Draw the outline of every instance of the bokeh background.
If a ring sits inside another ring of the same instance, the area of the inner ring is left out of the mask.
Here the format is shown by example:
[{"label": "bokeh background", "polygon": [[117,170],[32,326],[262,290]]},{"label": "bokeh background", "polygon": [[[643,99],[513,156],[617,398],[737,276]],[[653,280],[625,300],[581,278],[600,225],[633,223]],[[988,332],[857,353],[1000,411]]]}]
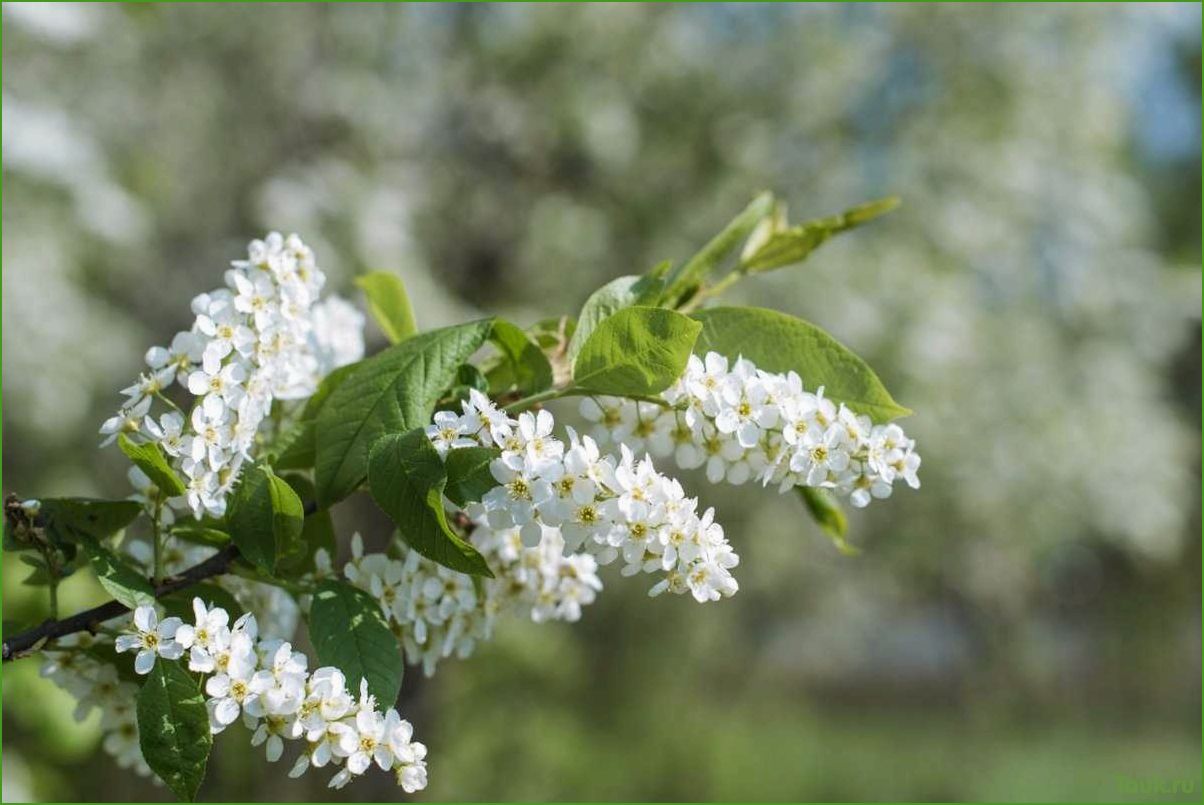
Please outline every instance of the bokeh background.
[{"label": "bokeh background", "polygon": [[[690,254],[762,187],[780,192],[796,218],[822,215],[882,194],[905,198],[899,212],[823,247],[807,264],[740,285],[735,300],[780,308],[818,322],[872,361],[898,399],[918,412],[906,425],[923,452],[922,487],[850,515],[860,558],[840,556],[787,495],[690,483],[720,514],[741,557],[739,596],[716,606],[644,597],[645,584],[613,578],[579,625],[508,622],[469,662],[446,661],[432,681],[408,674],[403,707],[431,749],[431,799],[886,799],[1137,800],[1131,781],[1188,781],[1201,791],[1200,505],[1200,10],[1197,5],[950,6],[98,6],[3,5],[3,485],[23,495],[127,494],[122,463],[95,435],[145,351],[187,323],[190,296],[217,284],[225,262],[269,227],[302,233],[339,290],[367,267],[401,272],[426,327],[492,311],[521,322],[572,311],[604,280]],[[68,701],[26,660],[3,668],[3,799],[161,799],[167,792],[117,770],[98,749],[96,724],[73,725]],[[329,793],[322,774],[291,782],[236,734],[219,738],[202,798],[228,800],[393,799],[401,795],[384,774]],[[19,585],[21,565],[4,563],[4,618],[37,620],[44,594]],[[84,606],[102,595],[80,575],[64,588],[65,607]]]}]

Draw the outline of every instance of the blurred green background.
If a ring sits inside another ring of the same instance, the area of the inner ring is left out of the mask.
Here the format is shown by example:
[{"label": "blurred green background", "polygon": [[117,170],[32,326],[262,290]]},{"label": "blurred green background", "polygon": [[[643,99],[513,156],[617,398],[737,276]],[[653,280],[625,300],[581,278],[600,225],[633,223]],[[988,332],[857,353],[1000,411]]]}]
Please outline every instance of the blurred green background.
[{"label": "blurred green background", "polygon": [[[431,681],[408,673],[401,704],[432,753],[430,799],[808,799],[1175,800],[1134,791],[1134,781],[1188,781],[1201,791],[1200,507],[1200,10],[1197,5],[501,6],[3,6],[3,464],[5,492],[126,495],[123,464],[114,450],[98,451],[96,429],[139,369],[142,352],[187,324],[190,296],[216,285],[225,264],[267,228],[300,232],[339,291],[366,267],[402,273],[425,327],[493,311],[525,323],[576,308],[604,280],[688,256],[763,187],[784,195],[795,218],[818,216],[882,194],[905,198],[899,212],[828,244],[803,266],[742,284],[733,298],[804,315],[870,359],[896,397],[918,413],[905,423],[923,455],[922,487],[850,515],[860,558],[838,555],[791,498],[756,488],[714,488],[689,477],[691,491],[716,506],[741,559],[739,595],[716,606],[644,597],[645,584],[608,575],[606,591],[578,625],[509,622],[469,661],[446,661]],[[159,799],[168,793],[117,769],[98,748],[96,723],[71,724],[71,703],[26,660],[3,668],[3,799]],[[395,799],[403,795],[384,774],[329,793],[322,774],[291,782],[236,732],[219,738],[202,795],[206,800]],[[4,563],[4,618],[38,620],[44,597]],[[82,577],[64,589],[65,605],[83,607],[102,595]],[[361,514],[343,512],[344,539]]]}]

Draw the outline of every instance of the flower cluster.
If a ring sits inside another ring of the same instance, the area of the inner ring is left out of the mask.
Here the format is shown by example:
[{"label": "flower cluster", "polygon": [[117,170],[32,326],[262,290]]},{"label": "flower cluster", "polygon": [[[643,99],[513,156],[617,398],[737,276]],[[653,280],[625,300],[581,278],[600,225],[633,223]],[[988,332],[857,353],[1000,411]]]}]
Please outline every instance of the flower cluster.
[{"label": "flower cluster", "polygon": [[[97,644],[101,637],[84,632],[59,638],[43,650],[46,657],[40,672],[77,700],[75,718],[81,722],[95,706],[101,711],[102,748],[121,766],[144,776],[151,776],[151,771],[142,757],[134,707],[139,686],[121,677],[112,662],[105,662]],[[261,613],[258,622],[259,638],[291,635],[296,629],[299,613],[296,601],[280,588],[232,575],[225,575],[210,581],[231,594],[243,610]],[[154,632],[155,650],[148,653],[141,633],[135,632],[122,641],[127,651],[136,652],[135,664],[150,669],[164,646],[169,657],[183,656],[183,647],[173,647],[183,623],[179,618],[168,618],[159,623],[157,616],[153,628],[148,619],[143,621],[144,632]],[[164,546],[163,563],[167,573],[179,572],[210,557],[216,549],[176,541]],[[152,556],[150,544],[134,539],[124,546],[126,557],[149,572]],[[30,500],[23,505],[37,504]]]},{"label": "flower cluster", "polygon": [[[270,234],[265,239],[250,242],[247,259],[235,261],[225,275],[225,287],[194,297],[191,307],[196,317],[191,329],[176,334],[168,347],[153,346],[145,355],[148,371],[122,392],[127,399],[117,414],[104,422],[100,431],[110,443],[121,433],[157,442],[187,478],[186,504],[198,518],[204,513],[220,517],[244,461],[249,458],[260,426],[275,401],[309,397],[325,372],[363,356],[362,315],[341,299],[317,303],[325,278],[309,248],[295,235]],[[197,400],[187,415],[164,395],[173,382],[187,389]],[[169,409],[156,418],[150,411],[156,399]]]},{"label": "flower cluster", "polygon": [[581,607],[593,602],[602,585],[597,575],[597,562],[590,553],[566,554],[559,533],[549,528],[539,546],[525,547],[516,528],[496,531],[484,526],[474,529],[470,538],[494,572],[494,578],[480,580],[476,586],[468,576],[446,568],[402,547],[399,559],[380,553],[365,554],[359,533],[352,536],[352,558],[343,569],[344,578],[378,599],[383,613],[403,645],[408,663],[421,664],[427,677],[434,674],[438,661],[453,655],[467,659],[478,641],[490,639],[497,616],[514,613],[537,622],[552,620],[576,621],[581,617]]},{"label": "flower cluster", "polygon": [[679,482],[656,471],[650,458],[639,459],[623,444],[620,458],[601,454],[595,441],[568,428],[568,445],[552,435],[555,423],[550,411],[524,412],[515,419],[496,407],[485,395],[474,391],[462,405],[462,413],[439,411],[426,433],[441,454],[458,447],[479,446],[499,449],[500,454],[489,466],[497,485],[465,509],[476,528],[497,532],[517,531],[522,546],[539,547],[550,530],[562,540],[563,551],[590,553],[603,565],[622,559],[624,576],[646,571],[664,576],[650,591],[690,592],[700,603],[736,593],[737,585],[729,570],[739,563],[711,509],[699,514],[697,498],[688,498]]},{"label": "flower cluster", "polygon": [[402,548],[397,559],[382,553],[365,554],[359,534],[352,538],[352,557],[343,570],[345,578],[374,596],[404,645],[408,662],[422,665],[429,676],[441,658],[470,655],[477,641],[490,638],[496,617],[515,613],[538,622],[553,620],[576,621],[602,588],[597,567],[622,559],[624,576],[644,572],[661,575],[650,594],[690,592],[700,603],[732,595],[739,587],[729,571],[739,563],[711,509],[699,514],[697,499],[686,497],[679,483],[656,472],[650,459],[638,460],[624,447],[619,459],[601,454],[593,440],[568,429],[568,445],[553,436],[554,420],[547,410],[510,417],[481,394],[473,391],[460,412],[438,411],[426,434],[441,455],[463,447],[493,447],[500,452],[489,468],[498,485],[465,508],[464,528],[495,576],[477,582]]},{"label": "flower cluster", "polygon": [[117,652],[136,651],[135,672],[149,674],[158,659],[173,661],[187,654],[189,670],[206,676],[204,687],[212,731],[217,734],[240,718],[253,732],[252,745],[264,745],[267,759],[273,763],[282,757],[285,740],[304,740],[307,744],[289,774],[300,777],[310,766],[343,765],[330,781],[330,787],[339,788],[374,764],[395,774],[398,783],[408,794],[426,787],[425,745],[412,740],[412,727],[391,707],[382,713],[368,690],[366,680],[361,680],[358,701],[349,692],[344,674],[335,667],[321,667],[309,673],[307,658],[282,639],[260,639],[255,617],[247,612],[231,625],[228,611],[219,607],[207,607],[201,599],[193,598],[194,624],[186,624],[174,617],[159,621],[154,608],[146,605],[134,610],[132,631],[116,637]]},{"label": "flower cluster", "polygon": [[427,676],[432,675],[439,659],[456,654],[465,658],[471,653],[477,640],[488,639],[491,635],[493,615],[468,576],[437,564],[407,549],[398,560],[381,553],[364,554],[361,536],[357,533],[352,536],[352,556],[342,572],[348,581],[369,593],[380,603],[382,612],[401,642],[409,663],[422,665]]},{"label": "flower cluster", "polygon": [[613,441],[646,449],[654,456],[673,456],[682,469],[704,467],[709,481],[741,484],[753,479],[778,485],[782,492],[796,486],[825,487],[847,496],[855,507],[866,507],[873,498],[889,498],[894,481],[901,480],[918,489],[920,457],[901,428],[894,424],[874,425],[870,419],[824,397],[823,386],[814,393],[805,390],[797,373],[775,374],[760,370],[749,360],[738,359],[731,366],[725,357],[711,351],[703,359],[692,355],[683,376],[662,395],[667,405],[608,397],[588,398],[582,401],[581,413],[595,424],[594,435],[600,441]]},{"label": "flower cluster", "polygon": [[88,633],[77,633],[60,638],[50,647],[44,650],[45,660],[41,668],[41,675],[49,679],[77,700],[74,716],[81,723],[94,708],[100,710],[100,727],[103,734],[102,747],[113,757],[120,768],[129,769],[142,776],[150,776],[152,772],[142,756],[135,708],[138,686],[132,682],[121,679],[115,666],[102,661],[88,652],[100,639]]}]

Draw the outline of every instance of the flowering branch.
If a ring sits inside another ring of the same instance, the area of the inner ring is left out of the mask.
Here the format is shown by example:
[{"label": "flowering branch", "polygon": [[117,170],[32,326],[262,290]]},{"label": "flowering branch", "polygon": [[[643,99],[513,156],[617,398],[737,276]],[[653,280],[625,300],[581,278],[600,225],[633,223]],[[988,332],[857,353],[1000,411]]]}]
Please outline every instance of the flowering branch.
[{"label": "flowering branch", "polygon": [[[51,617],[3,643],[3,662],[45,650],[43,673],[80,701],[80,711],[104,709],[105,747],[123,767],[158,775],[183,800],[196,797],[214,736],[241,716],[272,762],[281,758],[285,740],[306,741],[289,776],[330,764],[342,767],[329,783],[337,789],[375,764],[409,793],[426,787],[425,748],[393,708],[406,659],[432,673],[441,658],[468,656],[505,612],[538,621],[576,621],[602,588],[599,568],[617,562],[621,575],[653,574],[649,595],[688,593],[700,603],[736,594],[738,557],[714,513],[653,465],[653,454],[734,484],[757,479],[812,499],[838,492],[859,507],[889,495],[896,479],[918,487],[915,445],[891,420],[907,414],[863,361],[813,324],[774,311],[704,306],[745,276],[799,262],[827,238],[890,209],[888,200],[789,228],[781,205],[766,192],[679,269],[664,262],[643,275],[619,277],[592,293],[578,316],[544,320],[526,329],[496,317],[419,332],[402,282],[379,271],[357,280],[392,347],[364,359],[362,314],[337,296],[318,301],[325,277],[301,238],[271,233],[225,272],[223,286],[192,299],[193,325],[145,354],[148,371],[122,392],[127,399],[99,430],[129,458],[135,495],[121,501],[74,498],[6,501],[4,546],[36,569],[28,581],[50,585]],[[405,541],[385,553],[365,554],[357,533],[341,575],[333,566],[337,538],[328,515],[305,519],[366,488]],[[59,570],[82,551],[115,600],[60,620],[53,606]],[[148,602],[214,578],[226,607],[193,598],[194,626]],[[578,396],[595,435],[556,436],[547,401]],[[116,653],[133,651],[140,684],[121,680],[106,653],[111,630],[100,625],[129,613],[136,601],[132,628],[115,637]],[[290,642],[300,606],[321,667],[314,670]],[[151,541],[128,539],[118,555],[109,542],[141,516],[149,517]],[[165,542],[186,532],[218,552],[201,561],[194,548]],[[183,408],[163,394],[175,383],[194,398]],[[735,266],[715,282],[711,278],[746,240]],[[825,524],[843,546],[843,526]],[[202,698],[191,673],[205,675]]]},{"label": "flowering branch", "polygon": [[[106,603],[61,620],[50,619],[3,642],[3,662],[18,659],[30,652],[38,650],[46,641],[84,631],[95,632],[99,624],[128,613],[130,608],[115,600]],[[155,586],[155,597],[159,598],[189,587],[206,579],[221,575],[229,571],[232,562],[240,556],[238,548],[229,544],[216,554]]]},{"label": "flowering branch", "polygon": [[[64,619],[57,620],[52,617],[38,626],[17,635],[3,642],[3,662],[21,658],[27,653],[40,647],[45,641],[83,631],[94,632],[98,624],[129,612],[129,608],[114,599],[106,603]],[[206,579],[232,572],[234,561],[240,557],[238,548],[233,545],[227,545],[216,554],[174,576],[168,578],[155,586],[155,597],[159,598],[189,587]],[[317,504],[309,501],[304,504],[303,514],[308,517],[317,512]]]}]

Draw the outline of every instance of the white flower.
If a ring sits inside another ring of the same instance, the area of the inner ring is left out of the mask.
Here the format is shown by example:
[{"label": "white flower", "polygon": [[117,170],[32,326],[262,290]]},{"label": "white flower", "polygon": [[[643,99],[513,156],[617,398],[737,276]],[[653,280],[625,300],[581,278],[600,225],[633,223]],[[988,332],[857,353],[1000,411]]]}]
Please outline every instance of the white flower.
[{"label": "white flower", "polygon": [[352,723],[340,722],[329,728],[339,736],[338,750],[346,757],[346,768],[354,775],[362,774],[374,761],[381,770],[391,770],[394,758],[386,737],[384,716],[373,709],[360,709],[356,714]]},{"label": "white flower", "polygon": [[451,449],[478,446],[478,441],[472,437],[480,428],[480,422],[475,416],[466,414],[462,416],[450,411],[439,411],[434,414],[434,423],[426,427],[425,432],[431,443],[440,454],[444,455]]},{"label": "white flower", "polygon": [[180,456],[183,450],[184,430],[185,421],[182,412],[171,411],[162,414],[157,422],[151,417],[146,417],[143,424],[143,430],[152,440],[158,443],[169,456]]},{"label": "white flower", "polygon": [[368,590],[379,601],[385,618],[392,618],[400,622],[403,618],[407,599],[406,594],[407,582],[404,565],[398,561],[393,560],[388,562],[383,569],[383,573],[374,573],[369,576]]},{"label": "white flower", "polygon": [[118,435],[122,433],[133,435],[139,433],[143,419],[150,408],[151,398],[143,398],[131,406],[123,408],[114,416],[107,419],[102,424],[99,432],[106,437],[101,443],[102,448],[116,441]]},{"label": "white flower", "polygon": [[[218,374],[224,359],[232,352],[236,350],[244,356],[249,355],[256,342],[255,333],[244,323],[245,317],[240,315],[235,305],[225,300],[212,302],[206,313],[198,316],[196,320],[196,329],[208,339],[203,351],[202,362],[204,372],[211,376]],[[195,394],[202,394],[194,389],[191,375],[189,381],[189,389]]]},{"label": "white flower", "polygon": [[[233,302],[234,309],[244,314],[248,314],[257,330],[265,330],[272,324],[275,314],[273,306],[277,296],[277,286],[270,274],[260,273],[250,276],[238,271],[232,271],[227,274],[236,293]],[[253,341],[253,335],[248,328],[246,335]]]},{"label": "white flower", "polygon": [[686,577],[686,582],[694,598],[700,602],[719,600],[721,596],[734,594],[737,589],[736,581],[727,571],[716,562],[711,560],[705,560],[692,565]]},{"label": "white flower", "polygon": [[299,777],[311,767],[321,768],[327,765],[334,757],[334,749],[337,743],[337,736],[329,733],[324,733],[321,739],[307,742],[306,748],[298,758],[288,775],[291,779]]},{"label": "white flower", "polygon": [[385,715],[383,729],[385,742],[394,760],[393,770],[399,785],[408,793],[413,793],[426,787],[427,775],[425,762],[426,748],[422,743],[412,741],[413,729],[409,722],[401,718],[395,709],[390,708]]},{"label": "white flower", "polygon": [[135,405],[147,398],[156,396],[173,381],[175,373],[171,367],[142,374],[135,383],[119,392],[127,396],[127,406]]},{"label": "white flower", "polygon": [[263,669],[256,672],[251,679],[251,689],[258,695],[257,706],[270,716],[294,713],[305,695],[307,657],[303,654],[294,652],[289,642],[271,641],[260,644],[258,652],[262,658]]},{"label": "white flower", "polygon": [[134,668],[137,674],[144,675],[150,673],[158,656],[171,661],[183,656],[184,648],[174,639],[182,620],[175,617],[167,618],[160,622],[153,606],[145,605],[136,608],[133,617],[134,632],[119,635],[116,639],[116,652],[121,653],[129,651],[137,651]]},{"label": "white flower", "polygon": [[246,631],[234,630],[231,635],[228,646],[218,649],[214,657],[216,674],[205,681],[205,693],[212,698],[206,703],[209,707],[213,732],[217,733],[236,720],[241,710],[249,706],[254,710],[259,694],[252,689],[251,680],[256,668],[256,653],[252,638]]},{"label": "white flower", "polygon": [[623,402],[617,398],[601,397],[585,397],[578,408],[584,418],[596,425],[591,432],[595,440],[601,441],[610,439],[617,428],[621,427],[623,420]]},{"label": "white flower", "polygon": [[475,389],[469,389],[469,400],[462,402],[462,407],[465,417],[474,417],[482,423],[482,432],[477,435],[485,446],[501,446],[511,432],[513,422],[504,411],[500,410],[485,394]]},{"label": "white flower", "polygon": [[746,448],[754,447],[760,440],[763,429],[769,429],[777,424],[779,415],[777,406],[768,404],[769,390],[765,383],[755,377],[751,377],[741,386],[730,385],[725,390],[723,397],[723,405],[714,420],[715,426],[719,433],[727,435],[735,435],[741,447]]},{"label": "white flower", "polygon": [[813,424],[804,435],[790,461],[790,471],[802,474],[805,479],[806,485],[814,487],[831,485],[830,475],[842,472],[849,466],[849,456],[845,444],[845,430],[838,425],[829,426],[825,430]]},{"label": "white flower", "polygon": [[[224,365],[216,364],[211,368],[202,368],[190,374],[188,378],[188,389],[192,394],[205,397],[207,405],[218,410],[237,401],[243,393],[242,383],[246,380],[246,370],[239,362],[231,362]],[[221,407],[216,406],[220,401]]]},{"label": "white flower", "polygon": [[176,634],[176,640],[183,647],[190,650],[189,669],[193,671],[208,673],[213,671],[215,667],[214,653],[229,647],[230,631],[228,627],[229,615],[225,609],[218,607],[207,609],[203,601],[198,597],[194,597],[192,602],[195,620],[194,625],[185,624],[180,626]]},{"label": "white flower", "polygon": [[325,737],[330,725],[345,717],[352,709],[354,702],[346,688],[345,676],[337,669],[330,666],[316,669],[308,680],[306,687],[307,694],[298,709],[291,726],[290,735],[294,738],[304,737],[310,743],[320,741]]},{"label": "white flower", "polygon": [[551,436],[555,421],[548,410],[541,410],[536,413],[524,412],[518,418],[518,432],[521,438],[526,464],[537,471],[560,460],[564,450],[563,443]]},{"label": "white flower", "polygon": [[252,746],[265,745],[266,759],[270,762],[275,762],[279,760],[283,753],[284,746],[283,742],[288,726],[287,720],[279,716],[268,715],[259,722],[252,736],[251,741]]},{"label": "white flower", "polygon": [[177,384],[185,385],[187,376],[193,365],[201,361],[204,349],[204,340],[194,332],[184,331],[174,335],[170,348],[152,347],[147,351],[145,358],[147,365],[154,370],[168,369],[174,372]]}]

